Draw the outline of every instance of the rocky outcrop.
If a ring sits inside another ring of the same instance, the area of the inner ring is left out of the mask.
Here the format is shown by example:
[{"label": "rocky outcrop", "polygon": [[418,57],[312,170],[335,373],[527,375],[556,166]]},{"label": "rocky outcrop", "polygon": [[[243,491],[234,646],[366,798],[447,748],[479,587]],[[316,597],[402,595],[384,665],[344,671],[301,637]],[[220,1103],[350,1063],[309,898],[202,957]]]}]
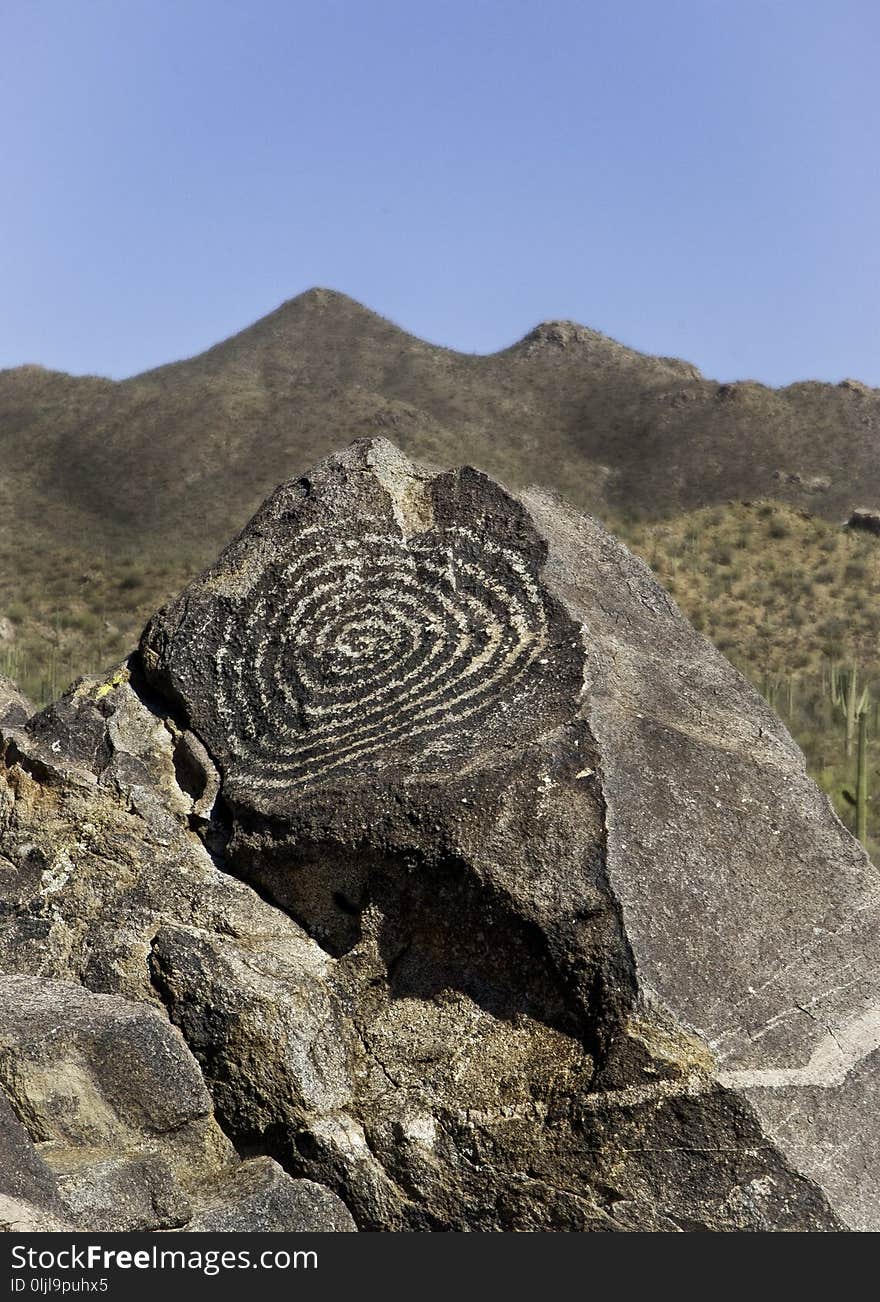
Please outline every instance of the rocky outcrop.
[{"label": "rocky outcrop", "polygon": [[4,1092],[0,1091],[0,1231],[49,1231],[67,1228],[56,1180],[32,1142],[28,1133],[16,1115]]},{"label": "rocky outcrop", "polygon": [[825,493],[832,487],[832,481],[826,476],[806,476],[797,471],[791,471],[778,469],[773,472],[772,479],[778,483],[785,485],[797,485],[803,487],[808,493]]},{"label": "rocky outcrop", "polygon": [[[877,1228],[878,886],[877,873],[806,775],[802,758],[778,719],[728,663],[692,630],[643,566],[597,524],[537,490],[514,497],[477,471],[429,472],[377,440],[356,445],[276,492],[215,565],[151,621],[131,661],[103,679],[82,682],[40,716],[4,722],[0,795],[0,966],[16,989],[0,1027],[0,1082],[11,1104],[9,1194],[22,1214],[105,1227],[112,1207],[128,1228],[359,1228],[372,1230],[821,1231]],[[161,1070],[172,1120],[149,1114],[153,1075]],[[46,1034],[53,1007],[66,1010],[58,1040]]]},{"label": "rocky outcrop", "polygon": [[10,679],[0,675],[0,723],[17,724],[24,724],[34,713],[33,708],[24,696]]},{"label": "rocky outcrop", "polygon": [[845,525],[852,530],[868,532],[874,534],[880,534],[880,510],[873,508],[860,507],[854,508]]},{"label": "rocky outcrop", "polygon": [[219,1183],[214,1191],[203,1190],[203,1206],[185,1227],[187,1232],[236,1233],[246,1228],[249,1232],[309,1232],[317,1230],[325,1232],[352,1232],[356,1228],[350,1215],[339,1198],[322,1186],[307,1180],[290,1180],[276,1163],[266,1156],[239,1165],[229,1180]]},{"label": "rocky outcrop", "polygon": [[[317,1201],[308,1182],[292,1180],[267,1157],[241,1163],[214,1119],[211,1099],[198,1066],[178,1032],[153,1004],[95,993],[78,984],[31,976],[4,976],[0,978],[0,1143],[4,1158],[0,1189],[0,1223],[15,1229],[76,1228],[103,1231],[175,1229],[340,1229],[353,1225],[342,1204],[324,1189]],[[266,1227],[264,1202],[272,1207],[274,1224]]]}]

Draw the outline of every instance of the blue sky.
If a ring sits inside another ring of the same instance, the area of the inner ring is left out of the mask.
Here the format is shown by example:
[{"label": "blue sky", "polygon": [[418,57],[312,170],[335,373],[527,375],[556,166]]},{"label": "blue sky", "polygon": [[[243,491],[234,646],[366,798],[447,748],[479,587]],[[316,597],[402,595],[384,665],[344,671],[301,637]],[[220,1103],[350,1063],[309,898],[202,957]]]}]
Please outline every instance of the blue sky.
[{"label": "blue sky", "polygon": [[421,336],[462,350],[485,352],[509,345],[541,319],[571,317],[646,351],[680,355],[719,379],[752,377],[771,383],[853,376],[880,386],[880,5],[870,0],[430,0],[0,0],[0,367],[28,362],[119,377],[204,349],[313,284],[340,289]]}]

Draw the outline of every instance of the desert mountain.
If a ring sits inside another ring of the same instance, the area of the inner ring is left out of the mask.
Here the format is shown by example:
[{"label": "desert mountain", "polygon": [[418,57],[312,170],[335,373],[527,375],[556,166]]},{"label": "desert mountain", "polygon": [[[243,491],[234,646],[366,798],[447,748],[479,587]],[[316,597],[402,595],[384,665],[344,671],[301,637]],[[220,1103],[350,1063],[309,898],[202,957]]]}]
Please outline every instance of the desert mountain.
[{"label": "desert mountain", "polygon": [[66,375],[30,365],[0,372],[0,503],[7,528],[108,545],[136,537],[148,553],[195,539],[210,551],[244,521],[275,482],[294,476],[348,437],[385,434],[409,453],[445,465],[469,461],[517,486],[533,480],[557,489],[578,505],[605,512],[657,517],[728,499],[773,496],[836,520],[857,503],[880,501],[880,392],[849,380],[837,385],[808,382],[777,391],[752,382],[717,384],[683,361],[642,355],[593,330],[568,322],[544,322],[509,349],[487,356],[462,354],[420,341],[342,294],[317,288],[291,300],[247,329],[196,357],[121,381]]}]

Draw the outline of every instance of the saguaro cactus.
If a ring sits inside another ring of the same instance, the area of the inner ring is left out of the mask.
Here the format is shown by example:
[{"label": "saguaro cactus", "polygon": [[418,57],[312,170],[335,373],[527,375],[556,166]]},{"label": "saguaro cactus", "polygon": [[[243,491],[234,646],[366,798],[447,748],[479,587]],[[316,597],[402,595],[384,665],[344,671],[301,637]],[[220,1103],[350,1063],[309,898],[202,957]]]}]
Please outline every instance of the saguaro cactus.
[{"label": "saguaro cactus", "polygon": [[843,797],[855,810],[855,834],[863,845],[867,845],[868,827],[869,782],[868,777],[868,726],[872,703],[869,688],[865,687],[859,699],[856,709],[857,739],[858,737],[855,794],[844,788],[842,792]]},{"label": "saguaro cactus", "polygon": [[857,722],[861,714],[858,693],[858,669],[854,662],[849,673],[847,686],[846,713],[845,754],[849,758],[852,754]]},{"label": "saguaro cactus", "polygon": [[842,676],[834,665],[832,665],[831,690],[834,703],[842,712],[845,723],[845,755],[848,759],[852,756],[859,709],[858,678],[858,667],[854,662]]},{"label": "saguaro cactus", "polygon": [[867,704],[858,716],[858,748],[856,804],[856,836],[864,846],[867,842],[868,773],[867,735],[868,731],[868,711]]}]

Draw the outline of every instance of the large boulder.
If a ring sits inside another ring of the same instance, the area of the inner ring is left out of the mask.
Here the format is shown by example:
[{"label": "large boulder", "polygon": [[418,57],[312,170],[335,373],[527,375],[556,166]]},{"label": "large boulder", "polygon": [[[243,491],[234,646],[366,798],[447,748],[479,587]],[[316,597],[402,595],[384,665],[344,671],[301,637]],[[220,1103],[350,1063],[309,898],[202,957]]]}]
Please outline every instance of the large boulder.
[{"label": "large boulder", "polygon": [[[258,1227],[311,1212],[335,1230],[348,1227],[339,1194],[360,1228],[379,1230],[834,1230],[878,1228],[878,874],[806,775],[802,757],[778,719],[728,663],[690,627],[644,567],[596,523],[536,489],[515,497],[476,470],[436,471],[411,464],[384,440],[357,444],[276,492],[212,568],[150,622],[136,656],[105,679],[84,681],[41,715],[7,724],[0,781],[0,970],[74,984],[167,1018],[210,1092],[209,1120],[242,1150],[278,1159],[290,1175],[231,1164],[224,1208],[210,1179],[180,1178],[192,1228]],[[130,1136],[109,1146],[117,1164],[72,1188],[58,1161],[56,1215],[70,1216],[131,1175],[131,1161],[145,1156]],[[40,1144],[27,1087],[17,1086],[16,1114]]]},{"label": "large boulder", "polygon": [[853,509],[846,523],[846,527],[853,530],[871,533],[876,535],[880,534],[880,510],[874,508],[858,507]]},{"label": "large boulder", "polygon": [[[0,976],[0,1224],[14,1230],[72,1228],[115,1232],[183,1228],[197,1230],[218,1228],[339,1229],[349,1217],[342,1203],[326,1190],[318,1203],[308,1182],[293,1180],[269,1157],[241,1163],[214,1119],[212,1103],[198,1065],[179,1033],[154,1005],[91,992],[81,985],[29,976]],[[274,1210],[275,1227],[254,1224],[255,1212],[264,1205]]]}]

